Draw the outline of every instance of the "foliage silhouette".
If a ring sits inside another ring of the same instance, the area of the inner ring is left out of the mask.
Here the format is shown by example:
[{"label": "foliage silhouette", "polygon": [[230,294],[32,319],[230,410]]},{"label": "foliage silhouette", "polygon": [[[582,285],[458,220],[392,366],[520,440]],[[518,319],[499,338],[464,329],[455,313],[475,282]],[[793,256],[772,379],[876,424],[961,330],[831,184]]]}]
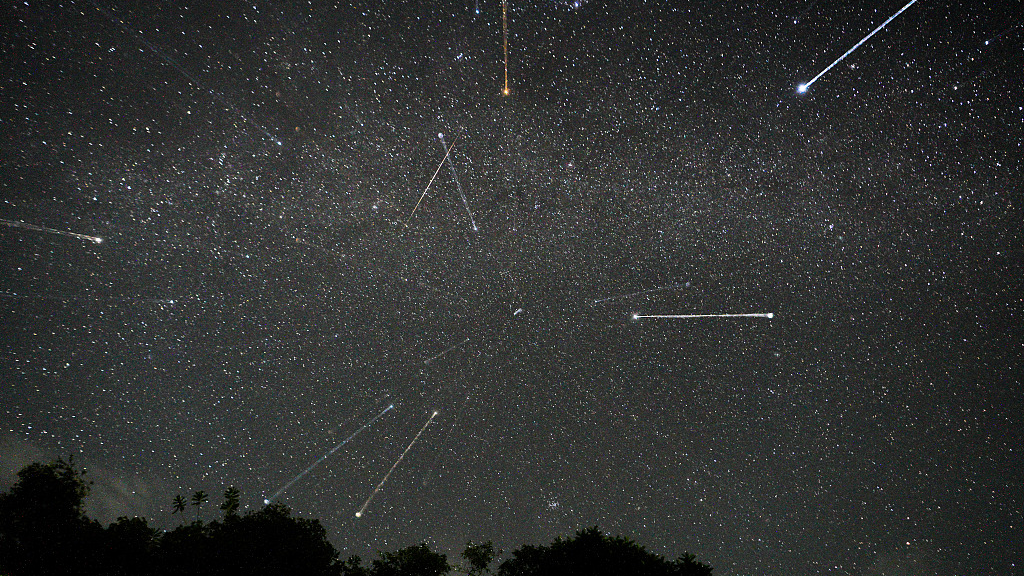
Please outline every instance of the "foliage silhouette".
[{"label": "foliage silhouette", "polygon": [[239,574],[303,574],[312,576],[332,574],[337,558],[337,552],[328,540],[326,531],[319,521],[292,517],[288,508],[282,504],[271,504],[257,511],[249,513],[235,521],[221,525],[215,534],[223,560],[239,568]]},{"label": "foliage silhouette", "polygon": [[448,563],[445,555],[430,551],[426,544],[421,543],[401,549],[395,552],[379,552],[381,559],[372,561],[371,576],[440,576],[451,571],[452,567]]},{"label": "foliage silhouette", "polygon": [[362,566],[361,558],[357,555],[351,555],[345,560],[338,563],[339,576],[369,576],[371,570]]},{"label": "foliage silhouette", "polygon": [[[28,465],[18,473],[18,480],[7,493],[0,493],[0,576],[213,576],[293,574],[307,576],[442,576],[455,571],[471,576],[483,576],[500,553],[491,542],[468,544],[460,556],[466,563],[458,569],[449,564],[446,556],[421,543],[392,552],[382,552],[366,567],[357,555],[341,561],[319,521],[294,517],[286,506],[277,503],[239,515],[240,492],[233,486],[224,491],[224,520],[204,523],[198,519],[199,507],[208,500],[204,491],[197,491],[190,500],[197,509],[197,521],[163,532],[151,528],[145,519],[122,517],[105,528],[84,515],[83,502],[89,487],[83,472],[76,471],[70,460]],[[596,527],[579,532],[573,539],[557,539],[549,546],[524,545],[498,566],[498,576],[620,576],[711,576],[712,570],[688,554],[670,562],[626,538],[605,536]],[[172,514],[183,513],[187,505],[180,495],[174,498]]]},{"label": "foliage silhouette", "polygon": [[89,563],[92,559],[87,557],[94,551],[89,545],[101,528],[87,519],[83,513],[83,500],[88,491],[88,484],[82,475],[75,471],[70,459],[56,461],[47,465],[36,463],[28,465],[18,473],[18,480],[8,493],[0,494],[0,574],[30,574],[43,576],[62,573],[66,557],[78,563]]},{"label": "foliage silhouette", "polygon": [[[69,462],[59,460],[49,465],[31,464],[18,473],[18,482],[6,493],[0,494],[0,574],[12,576],[40,576],[59,575],[208,576],[299,574],[313,576],[332,576],[339,573],[336,553],[319,521],[292,517],[284,505],[273,505],[237,516],[238,491],[232,487],[225,491],[225,522],[203,523],[199,521],[162,533],[150,528],[144,518],[120,518],[106,529],[85,517],[82,503],[89,489],[83,474],[75,470]],[[199,491],[191,499],[197,507],[207,500],[205,492]],[[175,498],[173,513],[184,511],[184,498]]]},{"label": "foliage silhouette", "polygon": [[240,492],[235,486],[229,486],[224,493],[224,502],[220,505],[220,509],[224,511],[225,515],[225,519],[237,515],[237,511],[240,505]]},{"label": "foliage silhouette", "polygon": [[179,494],[175,496],[172,505],[172,514],[184,513],[186,506],[186,501],[182,495]]},{"label": "foliage silhouette", "polygon": [[489,572],[489,565],[495,558],[501,554],[501,551],[496,551],[491,540],[480,544],[475,544],[468,542],[465,549],[461,554],[462,558],[468,562],[469,566],[465,571],[468,576],[481,576]]},{"label": "foliage silhouette", "polygon": [[151,574],[153,569],[152,558],[158,542],[157,537],[158,531],[149,527],[144,518],[133,518],[121,517],[108,527],[99,543],[100,556],[97,564],[106,574],[130,576]]},{"label": "foliage silhouette", "polygon": [[196,507],[196,517],[197,523],[199,520],[199,514],[200,506],[204,503],[208,501],[208,496],[205,491],[199,490],[192,495],[191,500],[191,504]]},{"label": "foliage silhouette", "polygon": [[512,557],[501,563],[498,570],[498,576],[619,576],[625,574],[633,576],[711,576],[711,568],[698,562],[688,555],[674,562],[668,561],[661,556],[655,554],[629,539],[620,536],[612,537],[602,534],[598,528],[594,527],[581,531],[573,538],[565,540],[558,538],[549,546],[537,546],[527,545],[512,552]]},{"label": "foliage silhouette", "polygon": [[297,574],[313,576],[337,574],[337,553],[327,539],[326,532],[319,521],[293,517],[287,507],[281,504],[273,504],[241,516],[230,515],[225,522],[195,523],[165,533],[160,539],[156,562],[162,569],[160,574],[219,575],[244,574],[248,575]]}]

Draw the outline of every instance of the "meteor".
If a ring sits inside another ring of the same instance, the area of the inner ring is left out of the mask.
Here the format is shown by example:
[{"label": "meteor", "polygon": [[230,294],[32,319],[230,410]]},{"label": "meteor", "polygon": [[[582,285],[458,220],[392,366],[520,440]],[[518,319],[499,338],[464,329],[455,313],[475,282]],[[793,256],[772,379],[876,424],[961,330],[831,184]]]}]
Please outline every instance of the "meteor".
[{"label": "meteor", "polygon": [[394,408],[393,403],[365,424],[310,465],[303,471],[288,482],[268,498],[264,500],[264,504],[268,504],[275,499],[326,459],[332,455],[351,440],[357,435],[372,424],[390,410]]},{"label": "meteor", "polygon": [[[448,148],[445,155],[429,182],[415,206],[409,218],[410,222],[430,187],[443,166],[459,137],[457,134],[452,143]],[[408,223],[405,224],[408,228]]]},{"label": "meteor", "polygon": [[634,313],[631,318],[634,320],[651,318],[652,319],[687,319],[710,318],[763,318],[772,319],[775,313],[754,313],[732,314],[701,314],[679,315],[643,315]]},{"label": "meteor", "polygon": [[470,341],[469,336],[462,341],[458,343],[452,345],[436,355],[424,360],[424,364],[429,364],[436,359],[446,355],[446,354]]},{"label": "meteor", "polygon": [[[446,153],[446,158],[454,178],[460,196],[469,216],[473,230],[479,231],[469,207],[455,168],[449,153]],[[446,148],[443,132],[438,134],[442,148]]]},{"label": "meteor", "polygon": [[799,85],[796,90],[800,93],[805,93],[813,83],[862,45],[875,34],[881,30],[893,20],[918,0],[911,0],[899,10],[857,43],[808,82]]},{"label": "meteor", "polygon": [[504,59],[504,87],[502,91],[503,96],[510,96],[510,90],[508,80],[508,42],[507,19],[507,0],[502,0],[502,13],[503,35]]},{"label": "meteor", "polygon": [[11,227],[40,232],[56,234],[80,239],[90,241],[96,244],[101,244],[104,239],[100,237],[49,228],[20,221],[13,221],[4,219],[0,219],[0,223]]},{"label": "meteor", "polygon": [[394,471],[415,443],[439,412],[435,410],[404,451],[381,481],[375,488],[361,508],[355,514],[355,518],[360,518],[363,514],[375,496],[380,490],[389,477]]}]

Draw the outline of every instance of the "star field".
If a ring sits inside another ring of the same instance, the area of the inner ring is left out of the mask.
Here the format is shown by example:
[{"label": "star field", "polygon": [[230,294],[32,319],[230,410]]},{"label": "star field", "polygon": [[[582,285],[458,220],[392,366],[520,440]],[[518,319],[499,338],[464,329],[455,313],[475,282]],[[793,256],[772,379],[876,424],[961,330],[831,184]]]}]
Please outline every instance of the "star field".
[{"label": "star field", "polygon": [[[469,540],[490,540],[506,551],[591,526],[632,537],[661,555],[695,554],[721,574],[1021,574],[1022,547],[1022,241],[1023,28],[1003,2],[917,2],[805,90],[804,85],[905,3],[508,1],[509,96],[505,96],[501,2],[366,3],[29,1],[2,7],[0,98],[0,209],[3,276],[0,280],[0,460],[4,490],[24,463],[74,454],[95,481],[89,512],[104,522],[135,514],[169,528],[174,494],[238,486],[246,509],[256,507],[390,405],[395,406],[276,497],[302,516],[321,519],[343,557],[424,542],[452,556]],[[633,315],[770,314],[767,318],[633,319]],[[354,516],[407,446],[412,446],[359,518]]]}]

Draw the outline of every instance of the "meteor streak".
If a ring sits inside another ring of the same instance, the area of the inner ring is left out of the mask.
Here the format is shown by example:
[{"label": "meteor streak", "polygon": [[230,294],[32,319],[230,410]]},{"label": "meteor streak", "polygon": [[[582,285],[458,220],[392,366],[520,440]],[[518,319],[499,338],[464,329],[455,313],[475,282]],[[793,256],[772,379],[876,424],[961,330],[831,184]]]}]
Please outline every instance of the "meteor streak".
[{"label": "meteor streak", "polygon": [[374,497],[380,490],[389,477],[394,471],[415,443],[439,412],[435,410],[425,424],[419,431],[401,455],[381,481],[375,488],[361,508],[354,514],[357,518],[361,517]]},{"label": "meteor streak", "polygon": [[441,168],[444,164],[458,139],[459,135],[457,135],[451,146],[449,146],[444,157],[433,175],[409,217],[410,222],[430,187],[435,179]]},{"label": "meteor streak", "polygon": [[438,354],[429,358],[424,360],[424,364],[429,364],[436,359],[446,355],[446,354],[470,341],[469,336],[462,341],[447,348]]},{"label": "meteor streak", "polygon": [[984,45],[987,46],[991,43],[996,41],[1011,31],[1021,26],[1021,24],[1016,24],[1004,30],[1000,33],[993,37],[984,41]]},{"label": "meteor streak", "polygon": [[510,95],[510,90],[508,80],[508,44],[507,21],[507,0],[502,0],[502,12],[504,59],[504,87],[502,93],[505,97]]},{"label": "meteor streak", "polygon": [[893,20],[918,0],[911,0],[899,10],[857,43],[808,82],[798,86],[797,91],[800,93],[805,93],[813,83],[862,45],[875,34],[881,30]]},{"label": "meteor streak", "polygon": [[54,229],[18,221],[13,221],[4,219],[0,219],[0,223],[11,227],[47,233],[57,234],[89,241],[98,244],[103,243],[103,237],[93,236],[66,231]]},{"label": "meteor streak", "polygon": [[647,315],[633,314],[632,317],[635,320],[648,318],[659,319],[685,319],[708,318],[766,318],[770,319],[774,317],[774,313],[745,313],[743,314],[703,314],[681,315]]},{"label": "meteor streak", "polygon": [[[450,155],[446,153],[446,158],[454,178],[460,196],[469,216],[473,230],[477,231],[478,229],[469,207],[455,168]],[[437,133],[443,148],[446,148],[444,137],[443,133]]]},{"label": "meteor streak", "polygon": [[310,465],[302,472],[288,482],[268,498],[264,500],[264,504],[268,504],[279,496],[313,469],[351,440],[357,435],[372,424],[387,412],[394,408],[393,403],[380,413],[354,432],[340,443],[335,446],[329,451]]}]

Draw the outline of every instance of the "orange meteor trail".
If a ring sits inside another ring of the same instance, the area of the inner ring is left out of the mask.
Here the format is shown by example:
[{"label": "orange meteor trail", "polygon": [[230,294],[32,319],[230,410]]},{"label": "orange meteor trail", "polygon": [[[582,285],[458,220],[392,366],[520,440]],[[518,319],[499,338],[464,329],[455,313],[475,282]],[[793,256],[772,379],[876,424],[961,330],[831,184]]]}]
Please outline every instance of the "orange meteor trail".
[{"label": "orange meteor trail", "polygon": [[511,95],[508,82],[508,51],[507,28],[507,0],[502,0],[503,32],[504,56],[504,87],[502,93],[505,96]]}]

